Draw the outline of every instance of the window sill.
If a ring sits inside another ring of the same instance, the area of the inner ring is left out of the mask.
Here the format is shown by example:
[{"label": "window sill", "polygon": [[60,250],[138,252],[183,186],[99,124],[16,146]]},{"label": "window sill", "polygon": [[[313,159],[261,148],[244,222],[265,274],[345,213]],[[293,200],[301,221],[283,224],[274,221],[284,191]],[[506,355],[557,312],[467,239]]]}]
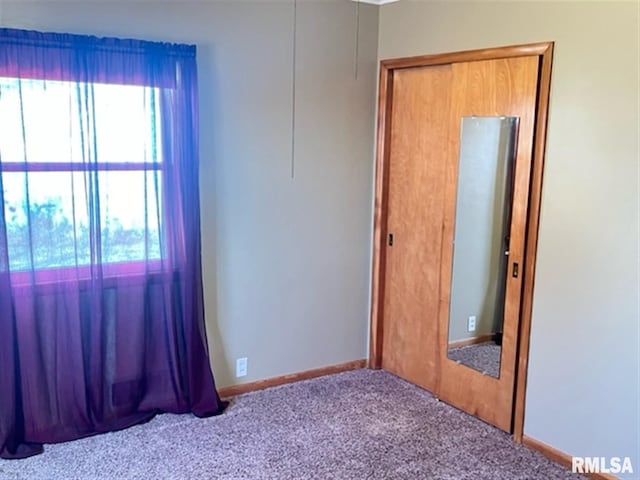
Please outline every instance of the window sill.
[{"label": "window sill", "polygon": [[46,288],[57,288],[79,283],[85,285],[89,283],[101,283],[105,286],[127,283],[136,284],[148,281],[149,277],[160,277],[164,274],[170,274],[174,269],[170,269],[166,260],[154,260],[147,262],[126,262],[105,264],[101,266],[64,267],[56,268],[42,269],[31,271],[16,271],[10,273],[10,282],[12,287],[19,288],[36,286]]}]

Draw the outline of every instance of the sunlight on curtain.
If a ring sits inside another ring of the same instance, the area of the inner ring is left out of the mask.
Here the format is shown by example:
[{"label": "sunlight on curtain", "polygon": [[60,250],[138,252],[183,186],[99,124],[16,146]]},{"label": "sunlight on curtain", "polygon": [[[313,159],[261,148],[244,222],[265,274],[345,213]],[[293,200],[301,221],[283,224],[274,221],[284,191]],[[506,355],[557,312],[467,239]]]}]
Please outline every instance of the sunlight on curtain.
[{"label": "sunlight on curtain", "polygon": [[[162,196],[162,168],[158,89],[140,86],[74,83],[70,82],[0,78],[0,148],[4,170],[3,181],[10,266],[14,272],[32,268],[38,269],[87,265],[91,262],[90,217],[94,195],[99,195],[100,211],[96,211],[101,228],[100,251],[96,253],[104,263],[126,262],[161,258]],[[92,190],[93,185],[99,185],[99,193]]]},{"label": "sunlight on curtain", "polygon": [[0,394],[0,458],[22,458],[42,452],[42,444],[65,441],[134,425],[162,412],[187,413],[204,416],[221,413],[226,404],[218,397],[210,366],[205,329],[202,285],[198,164],[197,72],[194,46],[6,29],[0,29]]}]

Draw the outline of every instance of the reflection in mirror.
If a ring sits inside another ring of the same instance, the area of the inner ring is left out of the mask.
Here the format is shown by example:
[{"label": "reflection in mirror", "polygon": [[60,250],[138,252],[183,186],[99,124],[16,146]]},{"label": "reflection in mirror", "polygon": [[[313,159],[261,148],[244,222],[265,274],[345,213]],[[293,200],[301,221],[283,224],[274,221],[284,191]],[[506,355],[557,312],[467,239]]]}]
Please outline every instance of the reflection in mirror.
[{"label": "reflection in mirror", "polygon": [[462,117],[461,128],[453,259],[448,340],[448,354],[449,358],[493,377],[499,378],[507,266],[508,258],[512,187],[512,178],[518,123],[517,117]]}]

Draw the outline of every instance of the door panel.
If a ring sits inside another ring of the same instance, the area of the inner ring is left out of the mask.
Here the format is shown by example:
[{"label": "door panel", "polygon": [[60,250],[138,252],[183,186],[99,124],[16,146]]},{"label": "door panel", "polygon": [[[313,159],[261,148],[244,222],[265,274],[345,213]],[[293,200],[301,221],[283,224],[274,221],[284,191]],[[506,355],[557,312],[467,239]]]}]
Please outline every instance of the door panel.
[{"label": "door panel", "polygon": [[[449,123],[451,144],[450,155],[446,160],[448,181],[445,191],[445,200],[442,260],[441,264],[440,333],[439,351],[441,364],[441,379],[438,394],[442,399],[507,431],[511,430],[520,303],[522,288],[521,284],[532,151],[532,147],[538,76],[538,57],[518,57],[505,59],[452,64],[453,77],[452,98]],[[463,116],[502,116],[520,117],[516,150],[508,269],[506,287],[500,377],[492,378],[447,358],[447,351],[452,265],[458,159],[460,139],[460,121]],[[514,262],[518,264],[520,272],[516,278],[512,276]]]},{"label": "door panel", "polygon": [[[389,121],[387,221],[385,230],[393,236],[393,246],[381,245],[386,249],[384,289],[382,343],[382,367],[431,391],[444,400],[507,431],[511,428],[522,275],[538,75],[538,55],[425,67],[398,68],[393,74]],[[500,378],[491,377],[447,359],[449,306],[450,302],[457,175],[461,117],[478,116],[519,116],[519,130],[515,163],[509,270],[507,281]],[[517,278],[510,276],[513,262],[519,264],[521,271]]]},{"label": "door panel", "polygon": [[411,382],[433,391],[437,386],[439,356],[437,348],[438,330],[438,294],[440,283],[440,272],[444,190],[446,167],[443,157],[446,153],[450,131],[448,127],[451,80],[451,66],[402,69],[394,74],[392,99],[387,232],[393,235],[393,246],[386,245],[386,267],[382,367]]}]

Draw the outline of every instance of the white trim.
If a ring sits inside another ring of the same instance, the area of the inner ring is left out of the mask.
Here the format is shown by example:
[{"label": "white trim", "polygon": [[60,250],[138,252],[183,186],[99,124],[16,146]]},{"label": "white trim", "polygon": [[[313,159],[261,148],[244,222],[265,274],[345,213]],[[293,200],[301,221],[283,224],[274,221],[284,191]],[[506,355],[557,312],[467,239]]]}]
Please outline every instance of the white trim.
[{"label": "white trim", "polygon": [[400,0],[351,0],[358,3],[366,3],[380,6],[385,4],[392,3],[399,1]]}]

